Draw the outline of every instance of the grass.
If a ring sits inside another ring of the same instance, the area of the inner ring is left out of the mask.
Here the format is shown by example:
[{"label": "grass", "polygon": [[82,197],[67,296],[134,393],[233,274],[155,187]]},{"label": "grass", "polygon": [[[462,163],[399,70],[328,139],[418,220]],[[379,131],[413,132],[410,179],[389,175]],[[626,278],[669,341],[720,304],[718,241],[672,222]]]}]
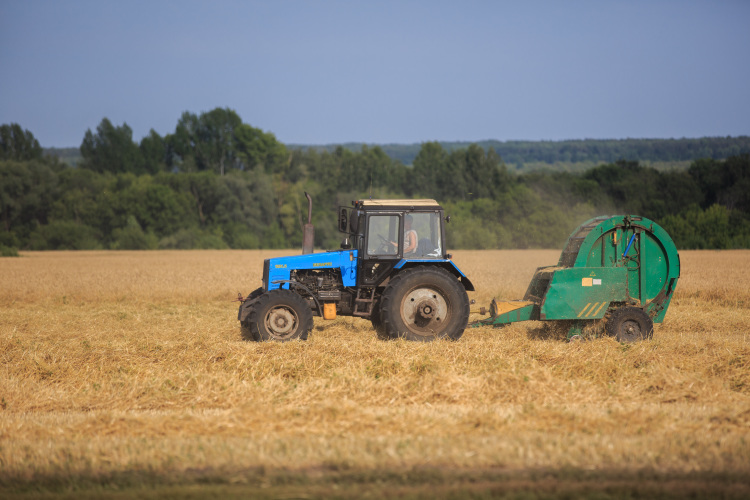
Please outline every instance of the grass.
[{"label": "grass", "polygon": [[[461,341],[424,344],[379,341],[367,321],[341,317],[329,323],[318,319],[308,342],[255,344],[241,340],[233,298],[258,286],[264,257],[289,253],[273,251],[163,251],[155,252],[21,252],[21,258],[0,260],[0,493],[5,497],[191,497],[410,497],[543,498],[562,496],[602,498],[712,496],[741,497],[750,495],[750,291],[750,251],[682,251],[682,276],[664,324],[657,325],[653,340],[624,346],[607,337],[570,344],[548,333],[541,323],[518,323],[502,329],[468,328]],[[521,298],[536,266],[554,264],[560,251],[457,251],[454,260],[476,285],[476,309],[493,298]]]}]

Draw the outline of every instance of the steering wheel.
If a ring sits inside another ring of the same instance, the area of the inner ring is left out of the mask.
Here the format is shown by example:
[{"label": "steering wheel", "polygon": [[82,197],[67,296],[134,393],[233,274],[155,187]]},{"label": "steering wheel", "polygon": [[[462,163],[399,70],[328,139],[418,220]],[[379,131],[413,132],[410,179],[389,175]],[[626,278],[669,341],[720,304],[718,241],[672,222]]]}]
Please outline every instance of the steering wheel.
[{"label": "steering wheel", "polygon": [[385,238],[380,234],[377,235],[381,241],[381,245],[378,249],[378,254],[391,254],[395,253],[395,248],[392,243],[392,242]]}]

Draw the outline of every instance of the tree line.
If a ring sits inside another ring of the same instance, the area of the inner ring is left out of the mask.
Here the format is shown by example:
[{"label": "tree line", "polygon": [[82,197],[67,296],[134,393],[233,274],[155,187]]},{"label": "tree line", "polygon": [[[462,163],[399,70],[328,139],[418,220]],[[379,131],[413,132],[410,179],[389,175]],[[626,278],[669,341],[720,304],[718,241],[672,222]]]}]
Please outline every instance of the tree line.
[{"label": "tree line", "polygon": [[244,123],[233,110],[220,108],[200,114],[183,113],[173,133],[162,137],[153,130],[137,143],[128,124],[114,125],[105,117],[95,131],[86,130],[80,148],[82,160],[76,168],[44,154],[33,134],[16,124],[0,126],[0,247],[5,255],[23,249],[289,248],[300,246],[307,208],[304,191],[313,195],[317,248],[337,249],[341,236],[336,229],[336,208],[358,198],[434,198],[441,202],[452,217],[448,236],[450,248],[561,248],[572,229],[587,219],[600,214],[633,213],[656,220],[671,234],[679,248],[750,248],[750,155],[744,153],[723,159],[696,158],[686,171],[661,171],[624,158],[578,173],[554,172],[512,173],[495,148],[472,144],[450,150],[437,142],[422,143],[410,166],[392,158],[380,146],[362,146],[357,152],[341,146],[328,150],[290,148],[276,140],[274,135]]},{"label": "tree line", "polygon": [[[486,150],[494,150],[503,160],[510,170],[519,173],[542,170],[549,171],[583,171],[603,163],[612,163],[622,159],[636,160],[662,170],[678,168],[687,168],[692,161],[699,158],[722,159],[750,153],[750,136],[669,139],[631,139],[609,140],[593,139],[554,141],[505,141],[487,140],[474,143]],[[410,166],[421,150],[422,144],[381,144],[380,148],[392,159]],[[315,145],[290,144],[285,146],[291,150],[310,150],[334,152],[339,146],[357,153],[363,146],[374,147],[365,143],[343,143],[345,144]],[[46,148],[44,152],[57,156],[72,165],[81,160],[81,148]],[[440,146],[449,152],[467,147],[473,143],[439,141]]]},{"label": "tree line", "polygon": [[[530,166],[535,165],[553,167],[612,163],[622,159],[628,159],[651,163],[672,164],[692,161],[699,158],[722,159],[750,153],[750,137],[745,136],[737,137],[713,137],[670,139],[593,139],[554,141],[508,141],[486,140],[473,143],[486,150],[494,150],[512,170],[523,172],[533,170]],[[421,144],[388,144],[381,146],[388,156],[410,166],[421,150]],[[443,141],[439,144],[448,151],[467,148],[472,143]],[[293,148],[333,151],[338,145],[316,146],[294,145]],[[362,147],[363,143],[346,143],[344,147],[357,152]]]}]

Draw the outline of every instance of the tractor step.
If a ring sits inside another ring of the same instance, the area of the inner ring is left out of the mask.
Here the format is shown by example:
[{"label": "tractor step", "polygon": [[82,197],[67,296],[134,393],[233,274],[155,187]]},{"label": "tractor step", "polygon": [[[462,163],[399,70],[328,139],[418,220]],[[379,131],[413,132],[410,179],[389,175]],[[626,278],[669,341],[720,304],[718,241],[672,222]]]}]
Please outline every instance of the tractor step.
[{"label": "tractor step", "polygon": [[[374,297],[375,293],[375,288],[369,289],[357,288],[357,294],[354,301],[354,309],[352,313],[353,316],[369,318],[372,313],[375,301]],[[365,310],[361,310],[359,306],[362,306]],[[363,295],[369,293],[369,296]]]}]

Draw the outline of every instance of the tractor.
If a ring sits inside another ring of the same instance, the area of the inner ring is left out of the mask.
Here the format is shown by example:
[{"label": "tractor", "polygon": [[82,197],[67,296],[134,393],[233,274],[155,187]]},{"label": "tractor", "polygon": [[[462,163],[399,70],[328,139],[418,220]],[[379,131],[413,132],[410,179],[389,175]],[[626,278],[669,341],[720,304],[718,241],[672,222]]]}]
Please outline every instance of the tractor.
[{"label": "tractor", "polygon": [[379,337],[386,339],[402,338],[415,341],[430,341],[441,338],[456,340],[460,338],[468,324],[469,302],[467,291],[474,291],[474,285],[453,262],[446,248],[445,225],[450,219],[439,204],[432,199],[396,200],[369,199],[353,201],[351,207],[338,207],[338,229],[346,235],[339,250],[313,253],[314,228],[311,223],[312,199],[306,192],[308,203],[308,223],[304,225],[302,255],[265,259],[261,286],[246,297],[239,296],[240,305],[238,315],[244,338],[256,341],[306,339],[313,326],[313,316],[331,320],[339,316],[353,316],[370,320]]}]

